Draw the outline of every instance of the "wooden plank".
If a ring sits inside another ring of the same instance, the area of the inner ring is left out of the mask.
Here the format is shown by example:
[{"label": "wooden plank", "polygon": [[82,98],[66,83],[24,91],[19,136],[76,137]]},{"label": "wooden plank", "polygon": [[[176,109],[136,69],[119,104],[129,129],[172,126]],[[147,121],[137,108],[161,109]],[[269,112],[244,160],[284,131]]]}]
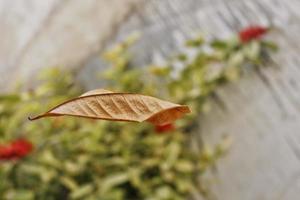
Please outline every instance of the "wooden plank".
[{"label": "wooden plank", "polygon": [[[25,45],[21,45],[19,53],[14,49],[11,50],[12,54],[10,59],[12,62],[9,67],[1,67],[2,70],[7,70],[2,74],[6,74],[2,78],[2,83],[9,83],[9,80],[14,79],[23,80],[26,85],[31,85],[34,79],[34,75],[44,67],[63,66],[68,68],[80,66],[83,62],[102,47],[105,40],[111,37],[116,30],[119,23],[127,18],[134,6],[142,2],[137,0],[112,0],[108,1],[102,0],[88,0],[84,1],[78,0],[70,1],[58,1],[61,5],[48,17],[46,21],[40,20],[40,16],[31,16],[30,13],[33,9],[29,7],[23,14],[27,14],[29,21],[36,18],[43,22],[36,25],[39,31],[34,36],[30,42]],[[6,84],[2,90],[11,88],[13,84]],[[22,8],[27,6],[16,2],[14,5]],[[11,23],[6,17],[2,22],[10,25]],[[11,17],[18,15],[19,11],[11,14]],[[32,0],[32,4],[36,6],[40,4]],[[15,38],[19,39],[21,35],[17,35]],[[9,52],[5,48],[2,52]],[[14,33],[17,31],[13,30],[10,32]]]},{"label": "wooden plank", "polygon": [[43,0],[45,1],[36,0],[20,1],[2,0],[0,3],[0,25],[1,29],[0,50],[0,90],[4,90],[7,86],[6,82],[11,80],[6,76],[10,74],[12,66],[18,56],[18,55],[22,54],[23,50],[30,42],[40,30],[41,25],[47,20],[49,15],[59,6],[60,2],[57,0]]}]

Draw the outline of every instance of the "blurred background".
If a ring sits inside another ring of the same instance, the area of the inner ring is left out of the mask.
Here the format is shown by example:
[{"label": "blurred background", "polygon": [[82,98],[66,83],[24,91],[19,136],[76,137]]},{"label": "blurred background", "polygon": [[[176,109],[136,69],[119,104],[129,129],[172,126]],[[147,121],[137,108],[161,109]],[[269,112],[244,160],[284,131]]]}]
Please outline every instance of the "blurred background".
[{"label": "blurred background", "polygon": [[217,200],[298,200],[300,193],[300,61],[299,55],[300,51],[299,35],[300,29],[300,0],[146,0],[42,0],[29,0],[25,1],[9,0],[1,0],[0,5],[0,25],[1,29],[0,48],[0,91],[4,94],[10,92],[21,80],[23,88],[31,88],[36,81],[37,73],[44,68],[62,66],[67,69],[75,69],[79,72],[76,79],[90,89],[101,86],[96,73],[106,65],[98,58],[103,49],[121,41],[133,32],[138,31],[142,33],[139,41],[131,49],[134,55],[133,62],[137,65],[152,63],[160,64],[169,54],[181,49],[185,41],[200,32],[209,38],[228,38],[244,27],[255,24],[277,27],[268,37],[279,45],[280,50],[271,57],[270,67],[264,68],[259,72],[254,71],[240,80],[238,84],[230,84],[217,90],[217,94],[222,104],[215,103],[209,112],[202,115],[198,121],[201,121],[197,136],[209,144],[216,144],[225,132],[234,140],[229,153],[217,163],[215,170],[207,175],[212,192]]}]

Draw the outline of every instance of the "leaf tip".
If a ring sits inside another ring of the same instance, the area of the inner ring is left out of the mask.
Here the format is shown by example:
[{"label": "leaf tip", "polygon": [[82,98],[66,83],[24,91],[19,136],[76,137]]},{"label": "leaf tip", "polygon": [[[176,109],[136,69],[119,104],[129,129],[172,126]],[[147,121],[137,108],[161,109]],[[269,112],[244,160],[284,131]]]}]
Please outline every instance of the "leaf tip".
[{"label": "leaf tip", "polygon": [[31,121],[33,121],[35,117],[28,116],[28,120]]},{"label": "leaf tip", "polygon": [[28,116],[28,120],[33,121],[38,119],[42,117],[43,116],[38,115],[40,116],[36,116],[34,117]]},{"label": "leaf tip", "polygon": [[185,112],[187,113],[191,113],[192,112],[190,108],[188,107],[190,106],[184,105]]}]

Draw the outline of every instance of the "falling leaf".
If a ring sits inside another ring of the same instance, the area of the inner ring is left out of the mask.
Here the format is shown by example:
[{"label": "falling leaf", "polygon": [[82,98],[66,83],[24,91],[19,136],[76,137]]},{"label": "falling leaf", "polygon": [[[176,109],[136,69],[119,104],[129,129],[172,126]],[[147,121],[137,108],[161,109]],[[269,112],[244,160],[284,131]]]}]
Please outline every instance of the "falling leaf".
[{"label": "falling leaf", "polygon": [[156,125],[161,125],[170,123],[181,117],[186,113],[190,112],[188,106],[176,104],[149,96],[130,93],[117,93],[102,89],[97,89],[85,93],[79,97],[66,101],[44,113],[35,117],[28,119],[33,120],[45,117],[58,116],[64,116],[64,115],[98,119],[120,121],[128,121],[141,122],[146,121]]}]

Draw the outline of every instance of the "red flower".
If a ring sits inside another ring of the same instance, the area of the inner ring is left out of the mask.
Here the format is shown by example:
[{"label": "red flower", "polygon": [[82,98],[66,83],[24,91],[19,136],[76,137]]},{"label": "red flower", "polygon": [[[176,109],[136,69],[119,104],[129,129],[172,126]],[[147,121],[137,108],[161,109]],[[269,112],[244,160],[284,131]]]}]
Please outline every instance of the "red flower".
[{"label": "red flower", "polygon": [[254,39],[258,39],[264,35],[269,29],[265,27],[257,26],[250,26],[244,29],[239,32],[239,36],[240,40],[244,43],[246,43]]},{"label": "red flower", "polygon": [[0,146],[0,160],[5,159],[9,159],[14,155],[13,148],[12,148],[9,146]]},{"label": "red flower", "polygon": [[0,146],[0,160],[6,160],[19,159],[24,157],[28,154],[33,150],[33,146],[32,143],[24,139],[18,139],[14,141],[13,141],[8,145],[4,145]]},{"label": "red flower", "polygon": [[171,122],[170,124],[160,125],[155,126],[155,130],[157,134],[158,132],[158,134],[167,132],[172,131],[176,128],[175,127]]}]

